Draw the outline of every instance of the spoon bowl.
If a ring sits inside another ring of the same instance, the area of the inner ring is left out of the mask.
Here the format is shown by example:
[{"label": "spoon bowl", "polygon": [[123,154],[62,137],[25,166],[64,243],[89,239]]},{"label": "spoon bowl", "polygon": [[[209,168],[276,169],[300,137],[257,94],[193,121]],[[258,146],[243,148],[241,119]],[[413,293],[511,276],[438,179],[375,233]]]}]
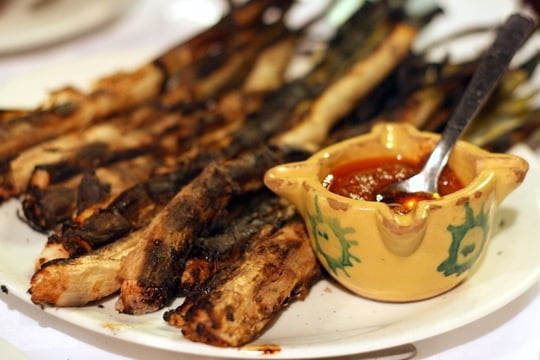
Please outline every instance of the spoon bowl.
[{"label": "spoon bowl", "polygon": [[409,209],[415,205],[416,201],[411,201],[411,193],[414,199],[422,200],[438,198],[438,183],[439,177],[448,160],[450,154],[454,146],[471,122],[482,108],[501,79],[513,57],[535,28],[536,24],[533,19],[519,14],[513,14],[507,20],[499,29],[492,45],[485,54],[480,62],[478,67],[455,110],[452,114],[443,132],[439,141],[430,155],[423,168],[419,173],[409,178],[391,185],[377,194],[377,201],[391,204],[398,203],[402,206]]}]

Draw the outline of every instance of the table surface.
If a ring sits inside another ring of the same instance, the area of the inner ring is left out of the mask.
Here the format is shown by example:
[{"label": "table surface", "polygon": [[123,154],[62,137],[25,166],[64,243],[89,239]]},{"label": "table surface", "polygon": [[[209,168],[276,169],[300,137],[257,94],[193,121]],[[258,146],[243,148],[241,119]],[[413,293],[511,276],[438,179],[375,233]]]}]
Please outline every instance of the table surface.
[{"label": "table surface", "polygon": [[[9,54],[0,54],[0,84],[16,78],[36,68],[73,61],[95,54],[116,51],[120,48],[130,50],[143,49],[147,52],[159,52],[205,26],[208,17],[197,16],[196,12],[185,10],[192,9],[194,2],[186,0],[134,1],[129,8],[116,18],[101,26],[58,43]],[[513,359],[540,360],[540,282],[531,288],[509,304],[481,319],[455,330],[414,343],[417,349],[416,359]],[[13,344],[31,359],[151,359],[185,358],[180,355],[127,343],[85,330],[43,313],[38,307],[32,306],[12,296],[0,292],[0,337]],[[209,1],[199,1],[197,6],[201,6]]]}]

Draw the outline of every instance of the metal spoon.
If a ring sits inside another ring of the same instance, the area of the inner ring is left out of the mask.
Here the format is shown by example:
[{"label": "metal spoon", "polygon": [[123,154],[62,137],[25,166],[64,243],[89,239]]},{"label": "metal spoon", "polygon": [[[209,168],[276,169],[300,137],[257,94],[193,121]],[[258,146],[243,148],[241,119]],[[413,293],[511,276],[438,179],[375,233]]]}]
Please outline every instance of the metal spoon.
[{"label": "metal spoon", "polygon": [[392,199],[400,198],[399,194],[409,194],[413,193],[422,194],[422,198],[438,198],[438,179],[444,167],[455,144],[471,121],[481,109],[502,77],[514,55],[532,32],[537,24],[533,19],[519,14],[515,14],[510,16],[498,31],[497,35],[492,45],[483,57],[478,67],[455,110],[452,114],[438,142],[423,168],[419,173],[408,179],[395,183],[384,189],[377,196],[377,201],[392,202]]}]

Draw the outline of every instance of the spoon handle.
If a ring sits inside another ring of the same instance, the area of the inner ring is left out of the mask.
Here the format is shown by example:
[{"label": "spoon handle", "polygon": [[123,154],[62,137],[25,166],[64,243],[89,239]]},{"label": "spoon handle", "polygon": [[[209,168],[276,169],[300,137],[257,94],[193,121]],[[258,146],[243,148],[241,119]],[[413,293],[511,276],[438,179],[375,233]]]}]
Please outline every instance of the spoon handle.
[{"label": "spoon handle", "polygon": [[499,28],[495,39],[492,45],[482,58],[460,101],[452,114],[438,143],[424,167],[424,171],[430,172],[431,178],[437,179],[439,175],[438,171],[442,170],[447,161],[454,144],[461,136],[472,119],[476,116],[499,82],[514,55],[532,32],[537,24],[533,19],[519,14],[515,14],[510,16],[504,24]]}]

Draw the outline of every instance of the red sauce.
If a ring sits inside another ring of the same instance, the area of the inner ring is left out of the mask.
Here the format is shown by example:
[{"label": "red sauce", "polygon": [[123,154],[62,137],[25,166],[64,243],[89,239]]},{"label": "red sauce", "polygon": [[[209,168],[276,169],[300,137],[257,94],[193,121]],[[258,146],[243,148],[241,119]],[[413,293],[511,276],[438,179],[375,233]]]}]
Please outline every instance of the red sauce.
[{"label": "red sauce", "polygon": [[[323,179],[323,185],[331,192],[354,199],[372,201],[376,201],[376,197],[383,189],[391,184],[405,179],[412,176],[420,171],[423,164],[395,158],[374,158],[346,164],[336,168]],[[458,178],[453,170],[448,166],[444,168],[439,180],[438,189],[439,195],[443,196],[463,188],[463,184]],[[414,194],[414,205],[417,201],[432,198],[430,195],[422,194]],[[410,195],[408,198],[397,197],[393,199],[402,205],[411,200]],[[405,209],[398,207],[394,208],[398,212],[404,213],[410,211],[410,206]]]}]

